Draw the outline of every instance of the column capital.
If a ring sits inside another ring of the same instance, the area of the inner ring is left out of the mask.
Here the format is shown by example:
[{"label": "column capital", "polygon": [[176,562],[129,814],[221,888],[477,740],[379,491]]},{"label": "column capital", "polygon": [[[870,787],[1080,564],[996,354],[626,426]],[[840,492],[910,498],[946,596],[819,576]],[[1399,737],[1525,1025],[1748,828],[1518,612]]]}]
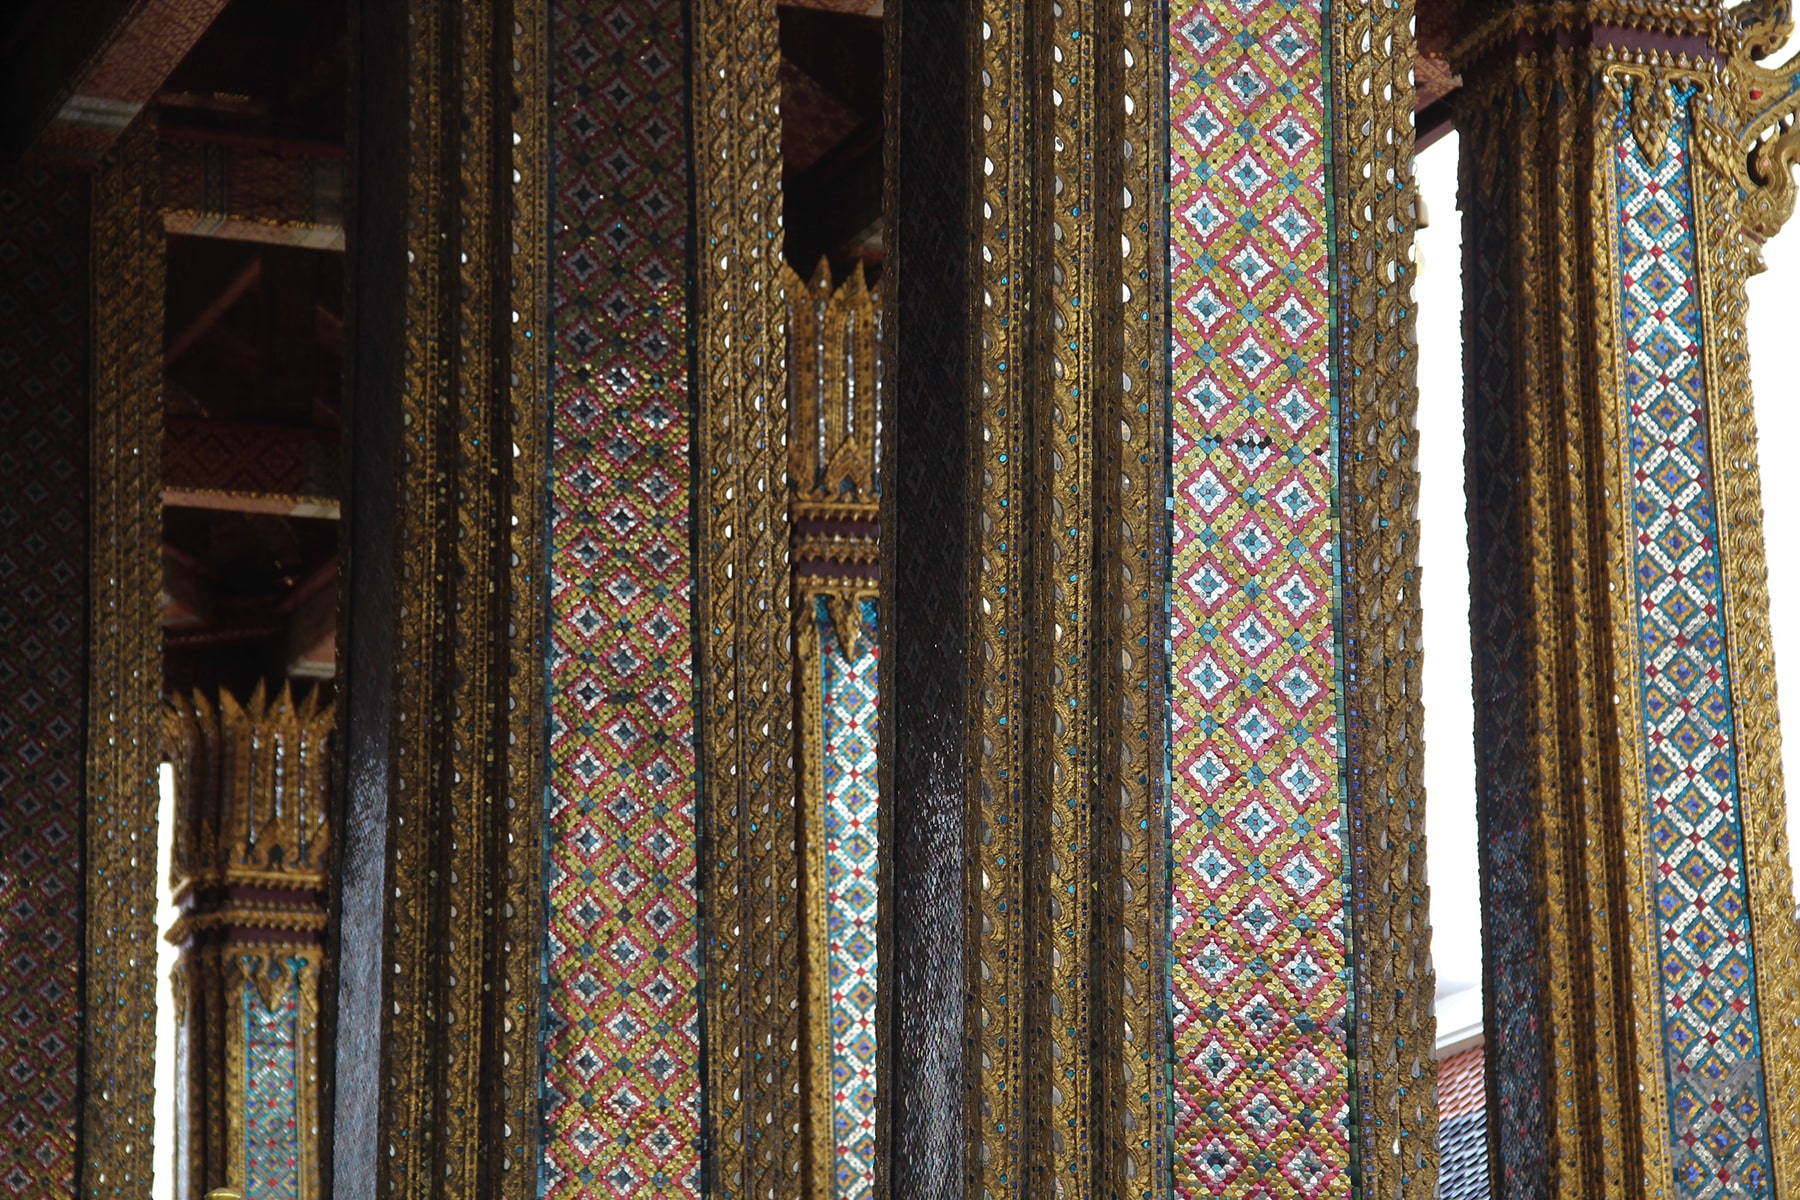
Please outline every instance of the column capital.
[{"label": "column capital", "polygon": [[325,886],[329,838],[329,745],[334,719],[333,704],[315,688],[295,689],[288,683],[272,694],[261,684],[246,702],[223,690],[215,698],[199,691],[175,697],[164,706],[165,738],[175,762],[178,827],[171,868],[171,884],[178,902],[201,890],[246,888],[315,891]]}]

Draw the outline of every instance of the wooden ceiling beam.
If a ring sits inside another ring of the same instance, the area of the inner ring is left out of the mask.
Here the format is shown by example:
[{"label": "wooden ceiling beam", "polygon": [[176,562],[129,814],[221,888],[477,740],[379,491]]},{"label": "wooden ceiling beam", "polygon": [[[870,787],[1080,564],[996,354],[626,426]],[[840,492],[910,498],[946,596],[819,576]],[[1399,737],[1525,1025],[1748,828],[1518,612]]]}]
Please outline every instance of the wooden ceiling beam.
[{"label": "wooden ceiling beam", "polygon": [[210,237],[336,251],[344,250],[344,154],[340,147],[216,135],[201,136],[168,130],[163,140],[161,162],[165,231],[174,235]]},{"label": "wooden ceiling beam", "polygon": [[341,514],[341,503],[334,497],[268,493],[231,489],[212,489],[176,486],[166,486],[161,490],[164,507],[209,509],[219,511],[305,519],[338,520]]},{"label": "wooden ceiling beam", "polygon": [[877,17],[883,16],[884,0],[778,0],[782,6],[860,16]]},{"label": "wooden ceiling beam", "polygon": [[165,421],[162,456],[162,494],[164,506],[335,520],[341,516],[337,482],[338,450],[335,434],[328,431],[171,417]]},{"label": "wooden ceiling beam", "polygon": [[166,369],[176,362],[207,334],[230,309],[261,281],[262,261],[260,255],[255,255],[219,294],[178,333],[167,341],[162,363]]},{"label": "wooden ceiling beam", "polygon": [[46,6],[10,48],[12,52],[0,66],[0,112],[5,112],[4,157],[11,160],[28,151],[35,157],[90,166],[100,159],[148,102],[153,101],[166,80],[224,8],[227,0],[73,0]]}]

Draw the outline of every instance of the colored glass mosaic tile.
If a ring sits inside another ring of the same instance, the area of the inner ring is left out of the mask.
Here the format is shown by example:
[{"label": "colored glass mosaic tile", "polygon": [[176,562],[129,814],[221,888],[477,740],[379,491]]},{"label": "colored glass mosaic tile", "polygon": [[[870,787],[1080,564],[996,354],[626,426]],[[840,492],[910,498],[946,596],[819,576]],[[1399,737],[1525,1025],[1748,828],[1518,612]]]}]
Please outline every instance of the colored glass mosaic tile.
[{"label": "colored glass mosaic tile", "polygon": [[693,668],[686,287],[687,187],[685,28],[676,0],[561,0],[553,6],[553,382],[549,538],[549,732],[546,834],[547,931],[542,1186],[547,1198],[699,1196],[700,1192],[700,1062]]},{"label": "colored glass mosaic tile", "polygon": [[1349,1194],[1349,1095],[1344,1022],[1348,989],[1335,637],[1335,422],[1329,363],[1331,302],[1323,11],[1317,2],[1184,0],[1170,12],[1172,432],[1171,742],[1173,1119],[1176,1196],[1341,1196]]},{"label": "colored glass mosaic tile", "polygon": [[1676,1185],[1684,1200],[1769,1193],[1771,1166],[1743,853],[1731,692],[1710,455],[1693,207],[1691,84],[1674,84],[1675,115],[1656,161],[1648,160],[1630,124],[1634,105],[1650,102],[1640,85],[1629,85],[1614,137],[1620,280],[1620,335],[1633,493],[1636,598],[1653,901],[1658,926],[1663,1035]]},{"label": "colored glass mosaic tile", "polygon": [[[300,960],[289,958],[274,981],[268,1004],[254,979],[246,978],[243,983],[244,1105],[243,1116],[246,1195],[259,1200],[299,1200],[301,1190],[298,1136],[299,1078]],[[248,955],[241,958],[246,975],[262,972],[260,956]]]},{"label": "colored glass mosaic tile", "polygon": [[878,659],[876,602],[866,599],[854,610],[863,627],[854,660],[846,657],[822,597],[815,601],[821,648],[822,761],[831,1049],[832,1127],[835,1156],[835,1195],[842,1200],[862,1200],[873,1195],[875,1168],[878,812],[876,755]]},{"label": "colored glass mosaic tile", "polygon": [[83,733],[85,728],[88,415],[87,411],[87,188],[79,178],[21,169],[0,184],[0,333],[0,471],[9,483],[0,501],[0,527],[10,531],[0,562],[0,1194],[11,1200],[62,1200],[77,1193],[76,1142],[82,1026],[79,987],[83,930],[79,901],[83,886]]}]

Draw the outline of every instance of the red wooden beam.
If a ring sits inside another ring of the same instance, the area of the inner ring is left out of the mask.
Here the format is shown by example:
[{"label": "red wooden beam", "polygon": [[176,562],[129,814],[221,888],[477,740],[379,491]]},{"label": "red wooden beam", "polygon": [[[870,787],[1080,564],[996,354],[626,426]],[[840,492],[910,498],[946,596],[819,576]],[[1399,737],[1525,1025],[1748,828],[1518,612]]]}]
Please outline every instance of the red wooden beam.
[{"label": "red wooden beam", "polygon": [[340,251],[344,248],[344,154],[341,147],[272,139],[171,130],[164,133],[161,166],[165,230],[171,234],[210,237]]},{"label": "red wooden beam", "polygon": [[216,325],[219,320],[252,288],[261,280],[262,260],[260,254],[255,254],[239,274],[183,329],[167,342],[164,350],[163,361],[165,369],[176,362]]},{"label": "red wooden beam", "polygon": [[93,16],[92,6],[68,5],[51,16],[32,44],[20,48],[25,57],[76,64],[72,71],[54,74],[35,69],[27,85],[40,93],[12,98],[50,117],[47,126],[36,136],[32,149],[43,156],[92,163],[104,155],[120,134],[155,97],[167,79],[225,7],[226,0],[145,0],[111,6],[109,18],[95,27],[82,24]]},{"label": "red wooden beam", "polygon": [[884,0],[778,0],[784,6],[864,16],[879,17],[883,15]]}]

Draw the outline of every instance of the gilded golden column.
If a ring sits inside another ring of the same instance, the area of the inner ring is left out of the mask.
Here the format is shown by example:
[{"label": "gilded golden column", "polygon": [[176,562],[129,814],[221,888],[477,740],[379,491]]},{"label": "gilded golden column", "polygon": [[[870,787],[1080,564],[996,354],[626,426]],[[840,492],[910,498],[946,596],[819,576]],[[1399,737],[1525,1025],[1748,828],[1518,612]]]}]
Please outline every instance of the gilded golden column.
[{"label": "gilded golden column", "polygon": [[177,824],[170,879],[181,915],[167,935],[181,949],[174,975],[178,1057],[177,1198],[195,1200],[225,1186],[262,1199],[305,1200],[318,1196],[318,978],[325,911],[332,707],[315,688],[268,695],[261,686],[245,703],[227,693],[178,696],[165,709],[166,748],[174,764]]},{"label": "gilded golden column", "polygon": [[1792,125],[1798,80],[1757,66],[1788,34],[1786,13],[1674,3],[1612,2],[1591,5],[1464,5],[1452,61],[1465,78],[1456,113],[1462,140],[1468,484],[1484,901],[1491,1155],[1497,1197],[1800,1196],[1800,969],[1796,968],[1754,433],[1744,331],[1744,279],[1792,202]]}]

